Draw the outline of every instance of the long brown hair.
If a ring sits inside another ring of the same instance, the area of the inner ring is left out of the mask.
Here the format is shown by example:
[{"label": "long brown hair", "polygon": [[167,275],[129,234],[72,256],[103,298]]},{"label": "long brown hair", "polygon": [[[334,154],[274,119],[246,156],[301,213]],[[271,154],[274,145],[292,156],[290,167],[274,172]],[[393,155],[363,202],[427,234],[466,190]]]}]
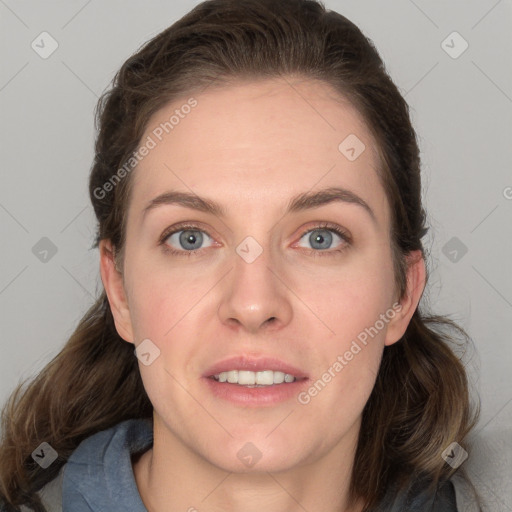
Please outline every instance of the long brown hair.
[{"label": "long brown hair", "polygon": [[[351,21],[314,0],[209,0],[198,5],[189,13],[141,47],[118,71],[109,90],[101,96],[96,109],[97,135],[88,191],[99,223],[94,248],[101,239],[110,239],[121,256],[125,240],[125,223],[130,194],[131,174],[125,171],[117,182],[111,181],[139,147],[150,116],[171,100],[196,93],[213,83],[222,84],[238,78],[255,79],[294,75],[324,81],[353,103],[375,137],[381,160],[379,175],[392,210],[391,239],[397,288],[403,297],[406,281],[406,255],[412,250],[424,250],[421,239],[426,233],[426,214],[422,206],[419,151],[407,104],[390,78],[374,46]],[[35,492],[54,477],[79,443],[90,435],[113,426],[125,419],[151,417],[153,409],[143,385],[132,345],[122,340],[116,331],[109,304],[104,291],[84,316],[64,347],[24,390],[21,382],[3,408],[0,453],[0,495],[12,506],[26,505],[36,510],[44,510]],[[457,350],[467,348],[472,342],[466,332],[446,316],[429,315],[417,308],[402,340],[385,348],[375,387],[364,409],[350,489],[352,499],[363,498],[367,511],[379,503],[390,486],[401,489],[409,484],[412,475],[426,475],[433,489],[456,471],[446,464],[440,454],[454,440],[464,447],[464,439],[476,423],[481,407],[471,403],[467,374]],[[42,469],[31,459],[31,453],[44,440],[58,452],[58,458],[48,469]],[[461,344],[449,330],[463,336]]]}]

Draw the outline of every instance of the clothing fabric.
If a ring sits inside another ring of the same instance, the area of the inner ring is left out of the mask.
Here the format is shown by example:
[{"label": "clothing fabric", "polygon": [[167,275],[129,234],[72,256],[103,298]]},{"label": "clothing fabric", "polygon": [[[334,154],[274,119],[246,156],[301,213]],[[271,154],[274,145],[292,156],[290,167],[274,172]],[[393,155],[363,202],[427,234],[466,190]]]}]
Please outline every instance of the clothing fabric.
[{"label": "clothing fabric", "polygon": [[131,460],[133,454],[145,451],[153,445],[152,419],[134,419],[122,422],[110,429],[95,434],[80,444],[68,460],[63,479],[62,504],[63,512],[98,512],[102,511],[117,512],[147,512],[136,486]]},{"label": "clothing fabric", "polygon": [[[38,492],[48,512],[147,512],[138,490],[133,472],[131,456],[148,450],[153,444],[152,418],[146,419],[132,419],[121,422],[109,429],[97,433],[84,440],[75,450],[61,469],[57,477]],[[395,496],[391,489],[375,512],[480,512],[480,508],[470,502],[462,478],[452,478],[439,487],[435,495],[427,495],[421,481],[413,482],[407,492]],[[9,509],[0,507],[0,512],[9,512]],[[21,507],[22,512],[29,512],[28,507]]]}]

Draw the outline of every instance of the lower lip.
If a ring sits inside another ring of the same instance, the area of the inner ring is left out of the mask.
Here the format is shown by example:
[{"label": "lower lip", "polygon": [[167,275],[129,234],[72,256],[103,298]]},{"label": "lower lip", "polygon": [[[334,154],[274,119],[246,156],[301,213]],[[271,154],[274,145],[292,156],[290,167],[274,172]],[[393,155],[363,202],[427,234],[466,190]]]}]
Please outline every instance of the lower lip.
[{"label": "lower lip", "polygon": [[231,402],[237,405],[253,407],[266,406],[270,406],[296,398],[302,389],[307,385],[308,379],[303,379],[288,383],[276,384],[271,386],[255,387],[249,387],[225,382],[221,383],[212,378],[205,377],[206,384],[212,394],[220,398]]}]

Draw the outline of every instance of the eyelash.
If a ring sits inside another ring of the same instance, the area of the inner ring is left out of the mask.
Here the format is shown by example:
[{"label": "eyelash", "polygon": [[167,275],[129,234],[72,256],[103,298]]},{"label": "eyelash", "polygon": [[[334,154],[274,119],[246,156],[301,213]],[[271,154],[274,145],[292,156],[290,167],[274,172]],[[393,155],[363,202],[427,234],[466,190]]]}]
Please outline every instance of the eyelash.
[{"label": "eyelash", "polygon": [[[352,242],[351,236],[344,230],[337,225],[325,222],[301,232],[300,239],[306,234],[318,230],[328,230],[333,232],[339,236],[345,242],[342,247],[343,248],[332,250],[325,250],[305,249],[313,253],[314,257],[334,256],[344,251]],[[189,257],[198,255],[203,249],[198,249],[189,251],[172,249],[164,242],[172,235],[181,231],[191,230],[206,233],[210,238],[214,238],[206,231],[193,224],[185,224],[181,225],[175,226],[170,230],[165,232],[160,236],[159,244],[166,253],[178,256],[182,256]]]}]

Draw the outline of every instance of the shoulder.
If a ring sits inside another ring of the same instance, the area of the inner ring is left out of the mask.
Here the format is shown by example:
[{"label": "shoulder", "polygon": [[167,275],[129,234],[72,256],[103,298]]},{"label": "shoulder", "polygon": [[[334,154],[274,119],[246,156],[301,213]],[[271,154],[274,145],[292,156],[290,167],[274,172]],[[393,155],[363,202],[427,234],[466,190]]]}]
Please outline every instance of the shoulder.
[{"label": "shoulder", "polygon": [[[38,495],[47,512],[62,512],[62,489],[64,473],[66,465],[64,463],[57,476],[38,491]],[[21,506],[20,512],[32,512],[27,507]]]},{"label": "shoulder", "polygon": [[434,501],[428,501],[428,497],[421,490],[426,487],[420,482],[416,482],[410,495],[410,500],[406,498],[406,506],[396,510],[423,511],[428,502],[431,512],[503,512],[512,510],[512,493],[510,493],[510,476],[512,472],[512,429],[506,426],[485,429],[474,433],[467,438],[467,458],[449,479],[443,482],[438,486]]},{"label": "shoulder", "polygon": [[[55,477],[40,489],[36,494],[40,499],[46,512],[62,512],[62,489],[65,463],[61,468],[56,477]],[[19,506],[19,508],[15,508],[4,501],[0,498],[0,512],[33,512],[32,508],[30,508],[24,505]]]},{"label": "shoulder", "polygon": [[[47,512],[62,512],[62,491],[65,463],[61,468],[56,477],[55,477],[40,489],[36,494],[40,499],[42,504]],[[0,512],[33,512],[32,508],[30,508],[24,505],[19,506],[19,508],[15,508],[4,501],[0,498]]]},{"label": "shoulder", "polygon": [[[83,469],[90,474],[94,474],[94,468],[102,465],[105,461],[105,456],[108,451],[113,456],[124,450],[132,453],[145,448],[152,439],[152,429],[150,420],[131,419],[120,422],[112,427],[93,434],[84,439],[73,452],[54,478],[36,492],[47,512],[62,512],[63,493],[64,483],[78,468]],[[0,512],[13,512],[15,511],[0,501]],[[20,506],[20,512],[34,512],[25,506]]]},{"label": "shoulder", "polygon": [[501,512],[512,510],[512,494],[510,490],[510,476],[512,472],[512,428],[508,426],[488,427],[471,435],[468,441],[467,454],[467,459],[456,473],[450,479],[455,489],[458,511],[463,512]]},{"label": "shoulder", "polygon": [[401,487],[396,483],[389,487],[384,498],[373,512],[424,512],[428,510],[430,512],[471,512],[461,507],[457,501],[455,487],[451,480],[444,480],[439,482],[433,490],[432,485],[432,480],[430,476],[425,474],[421,475],[416,474],[411,476],[409,481],[405,488]]},{"label": "shoulder", "polygon": [[483,512],[478,503],[478,499],[472,484],[465,475],[458,471],[449,480],[453,487],[457,508],[457,512]]}]

